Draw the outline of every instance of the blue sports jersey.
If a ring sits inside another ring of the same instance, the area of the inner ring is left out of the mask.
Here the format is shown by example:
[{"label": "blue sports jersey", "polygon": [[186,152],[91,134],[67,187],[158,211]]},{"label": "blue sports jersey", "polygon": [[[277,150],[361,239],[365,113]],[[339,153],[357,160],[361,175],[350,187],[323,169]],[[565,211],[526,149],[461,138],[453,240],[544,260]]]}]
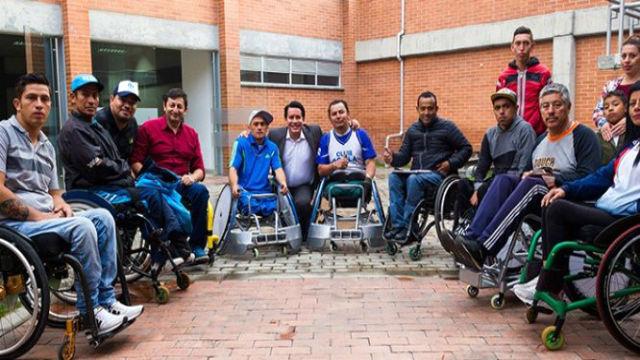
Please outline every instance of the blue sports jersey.
[{"label": "blue sports jersey", "polygon": [[271,141],[265,138],[263,145],[258,144],[253,136],[249,135],[250,136],[237,138],[233,146],[230,163],[230,167],[237,169],[239,179],[238,184],[244,189],[251,192],[260,193],[271,192],[269,180],[269,174],[270,170],[274,171],[282,167],[280,160],[279,151],[277,145]]}]

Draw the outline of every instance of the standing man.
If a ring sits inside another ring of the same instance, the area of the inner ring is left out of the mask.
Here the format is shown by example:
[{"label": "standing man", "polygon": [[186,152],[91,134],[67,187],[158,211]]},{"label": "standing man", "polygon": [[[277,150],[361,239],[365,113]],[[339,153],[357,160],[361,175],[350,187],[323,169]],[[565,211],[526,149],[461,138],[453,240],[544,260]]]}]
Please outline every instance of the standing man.
[{"label": "standing man", "polygon": [[139,96],[139,86],[137,82],[133,82],[129,80],[124,80],[119,82],[110,98],[109,106],[102,109],[97,112],[95,117],[98,122],[108,131],[117,147],[120,156],[128,162],[131,155],[136,133],[137,133],[138,125],[134,116],[137,108],[137,103],[141,100]]},{"label": "standing man", "polygon": [[547,67],[540,63],[536,57],[529,56],[535,44],[532,33],[530,29],[524,26],[520,26],[514,32],[511,46],[511,50],[514,55],[514,59],[500,75],[496,85],[496,91],[506,87],[514,91],[517,95],[518,115],[526,120],[533,128],[537,135],[542,134],[546,128],[541,117],[538,98],[540,92],[547,84],[551,82],[551,72]]},{"label": "standing man", "polygon": [[163,97],[164,115],[158,118],[149,120],[139,127],[130,161],[133,171],[137,174],[142,170],[144,161],[150,157],[158,166],[172,171],[182,178],[176,190],[189,202],[189,206],[193,228],[189,242],[195,256],[195,263],[206,263],[210,260],[205,250],[207,226],[207,214],[209,195],[208,189],[201,182],[205,176],[204,162],[197,132],[191,127],[183,122],[188,106],[187,94],[180,88],[172,88]]},{"label": "standing man", "polygon": [[[87,309],[84,293],[76,281],[77,308],[83,317],[89,311],[93,311],[98,325],[98,334],[104,334],[115,331],[128,321],[135,319],[143,312],[143,306],[127,306],[117,301],[113,284],[117,271],[117,246],[115,223],[110,213],[104,209],[91,209],[74,216],[72,210],[62,197],[63,192],[59,186],[54,147],[42,131],[51,108],[49,81],[42,74],[27,74],[20,77],[16,85],[16,98],[12,101],[17,114],[6,121],[0,122],[0,222],[29,237],[47,233],[54,233],[70,243],[70,253],[81,263],[94,309]],[[93,97],[100,85],[96,80],[91,86],[91,90],[80,95],[84,99]],[[72,103],[77,101],[76,96],[71,96]],[[97,101],[91,103],[97,108]]]},{"label": "standing man", "polygon": [[299,101],[292,101],[284,107],[284,115],[288,126],[270,130],[268,135],[270,140],[277,144],[289,188],[295,203],[296,211],[299,217],[302,229],[303,239],[306,239],[310,220],[312,195],[317,184],[318,178],[315,163],[315,157],[317,153],[322,131],[319,126],[305,124],[305,108]]},{"label": "standing man", "polygon": [[394,172],[389,175],[390,209],[392,228],[384,234],[387,239],[402,241],[406,240],[411,214],[419,202],[425,195],[425,188],[430,184],[437,187],[446,176],[454,172],[463,165],[470,157],[472,153],[472,146],[454,123],[437,116],[438,108],[436,95],[426,90],[418,96],[416,109],[420,118],[406,131],[400,150],[396,154],[385,148],[383,156],[384,162],[394,167],[401,167],[411,161],[411,170],[426,170],[418,173],[404,174]]}]

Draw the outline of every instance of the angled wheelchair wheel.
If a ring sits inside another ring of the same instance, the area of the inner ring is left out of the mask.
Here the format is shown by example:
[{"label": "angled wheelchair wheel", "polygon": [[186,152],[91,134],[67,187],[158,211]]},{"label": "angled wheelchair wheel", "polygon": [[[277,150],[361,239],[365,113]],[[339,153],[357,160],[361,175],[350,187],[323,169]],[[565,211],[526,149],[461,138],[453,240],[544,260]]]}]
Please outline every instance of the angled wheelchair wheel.
[{"label": "angled wheelchair wheel", "polygon": [[432,224],[429,223],[430,208],[429,203],[426,199],[422,199],[417,205],[413,212],[411,216],[410,223],[409,239],[407,239],[407,244],[415,241],[421,241],[426,235]]},{"label": "angled wheelchair wheel", "polygon": [[[566,278],[563,289],[566,297],[572,302],[583,300],[592,297],[596,296],[596,284],[597,264],[594,264],[595,259],[585,252],[579,251],[571,254],[569,258],[569,274]],[[599,315],[596,306],[581,307],[582,312],[595,316]]]},{"label": "angled wheelchair wheel", "polygon": [[46,273],[37,253],[26,240],[12,231],[4,228],[0,228],[0,359],[14,359],[29,351],[36,343],[40,337],[45,327],[49,310],[49,293],[46,289]]},{"label": "angled wheelchair wheel", "polygon": [[[470,221],[460,222],[460,214],[456,214],[456,203],[458,192],[458,183],[461,179],[456,175],[450,175],[442,181],[437,191],[434,203],[434,213],[436,233],[441,244],[446,251],[450,252],[453,247],[453,242],[459,229],[459,225],[465,224],[466,227]],[[474,215],[466,215],[471,217]]]},{"label": "angled wheelchair wheel", "polygon": [[640,353],[640,225],[634,225],[615,239],[604,255],[598,272],[596,300],[598,309],[603,322],[611,335],[621,344],[633,352]]},{"label": "angled wheelchair wheel", "polygon": [[279,194],[278,197],[279,206],[281,210],[281,217],[284,226],[292,226],[298,224],[298,218],[295,209],[295,205],[293,199],[289,193],[285,195]]},{"label": "angled wheelchair wheel", "polygon": [[218,245],[218,250],[221,250],[230,224],[233,202],[233,198],[230,185],[226,184],[222,189],[216,202],[213,220],[213,234],[218,236],[219,240]]}]

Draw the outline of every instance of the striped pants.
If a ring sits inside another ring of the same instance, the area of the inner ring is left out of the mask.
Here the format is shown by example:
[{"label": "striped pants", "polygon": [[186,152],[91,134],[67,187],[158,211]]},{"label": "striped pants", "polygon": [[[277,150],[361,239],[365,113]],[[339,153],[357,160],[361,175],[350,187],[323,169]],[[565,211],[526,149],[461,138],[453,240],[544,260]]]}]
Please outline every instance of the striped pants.
[{"label": "striped pants", "polygon": [[532,212],[539,213],[541,199],[549,190],[542,179],[538,177],[529,177],[522,179],[517,176],[504,174],[496,176],[483,199],[466,234],[467,238],[482,243],[488,255],[496,255],[506,243],[509,237],[517,228],[523,217]]}]

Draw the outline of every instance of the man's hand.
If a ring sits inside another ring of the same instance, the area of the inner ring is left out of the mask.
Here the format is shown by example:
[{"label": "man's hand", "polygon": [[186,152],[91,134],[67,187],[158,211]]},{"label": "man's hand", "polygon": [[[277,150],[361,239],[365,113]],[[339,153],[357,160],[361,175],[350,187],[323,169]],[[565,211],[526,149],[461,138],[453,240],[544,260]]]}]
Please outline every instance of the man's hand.
[{"label": "man's hand", "polygon": [[479,192],[475,191],[474,192],[470,198],[469,201],[472,207],[477,207],[478,203],[478,193]]},{"label": "man's hand", "polygon": [[251,133],[250,132],[249,130],[242,130],[244,131],[240,132],[239,137],[245,137],[243,138],[249,137],[247,136]]},{"label": "man's hand", "polygon": [[392,153],[389,149],[385,147],[384,150],[383,155],[383,159],[386,164],[391,164],[393,158],[393,154]]},{"label": "man's hand", "polygon": [[603,138],[603,140],[607,142],[611,140],[613,136],[612,132],[612,128],[610,124],[611,123],[606,122],[600,129],[600,131]]},{"label": "man's hand", "polygon": [[232,195],[234,198],[238,198],[240,194],[239,186],[237,185],[231,185]]},{"label": "man's hand", "polygon": [[555,200],[564,198],[566,196],[566,192],[561,188],[555,188],[551,190],[542,198],[541,205],[544,207],[548,206]]},{"label": "man's hand", "polygon": [[626,127],[626,118],[624,118],[611,127],[611,137],[619,136],[625,133]]},{"label": "man's hand", "polygon": [[193,177],[189,174],[186,174],[181,177],[181,182],[186,186],[190,186],[195,182]]},{"label": "man's hand", "polygon": [[348,166],[348,159],[345,157],[344,157],[337,160],[333,163],[336,169],[346,169]]},{"label": "man's hand", "polygon": [[350,127],[352,130],[356,130],[360,128],[360,124],[358,120],[356,119],[351,119],[350,122]]},{"label": "man's hand", "polygon": [[449,174],[450,168],[450,164],[448,161],[444,161],[442,162],[436,166],[436,170],[446,176],[447,175]]},{"label": "man's hand", "polygon": [[530,176],[531,175],[533,171],[526,171],[521,175],[521,179],[525,179],[525,178]]},{"label": "man's hand", "polygon": [[282,183],[281,185],[280,183],[280,192],[284,195],[286,195],[288,192],[289,191],[287,186],[286,183]]},{"label": "man's hand", "polygon": [[60,204],[54,208],[53,212],[61,215],[59,216],[61,217],[73,217],[74,215],[72,210],[70,206],[66,202],[62,202],[64,203]]},{"label": "man's hand", "polygon": [[551,175],[542,175],[542,178],[549,189],[551,189],[555,188],[556,185],[555,180],[555,176]]}]

